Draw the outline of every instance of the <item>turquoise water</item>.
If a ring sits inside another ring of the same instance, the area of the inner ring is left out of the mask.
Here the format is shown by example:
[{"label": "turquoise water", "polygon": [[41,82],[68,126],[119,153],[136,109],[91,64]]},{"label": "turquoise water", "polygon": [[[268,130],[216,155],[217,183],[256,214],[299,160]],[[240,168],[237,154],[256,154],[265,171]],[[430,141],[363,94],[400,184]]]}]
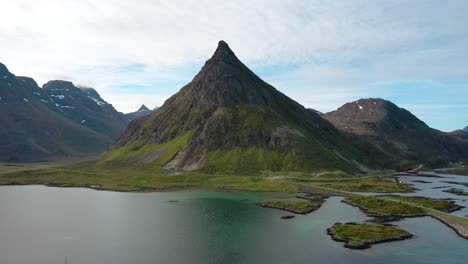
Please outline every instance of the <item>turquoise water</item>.
[{"label": "turquoise water", "polygon": [[357,251],[344,248],[341,243],[333,242],[324,230],[337,222],[362,221],[369,219],[357,209],[341,202],[341,197],[330,197],[318,211],[289,220],[279,219],[288,213],[278,210],[262,208],[254,204],[260,201],[278,198],[289,198],[284,194],[237,192],[225,193],[200,190],[160,193],[124,193],[99,191],[77,188],[53,188],[41,186],[5,186],[0,188],[0,263],[17,264],[45,264],[64,263],[66,255],[70,264],[180,263],[361,263],[466,263],[468,256],[468,241],[457,236],[451,229],[431,218],[417,218],[396,222],[399,226],[416,235],[415,239],[378,245],[369,250]]}]

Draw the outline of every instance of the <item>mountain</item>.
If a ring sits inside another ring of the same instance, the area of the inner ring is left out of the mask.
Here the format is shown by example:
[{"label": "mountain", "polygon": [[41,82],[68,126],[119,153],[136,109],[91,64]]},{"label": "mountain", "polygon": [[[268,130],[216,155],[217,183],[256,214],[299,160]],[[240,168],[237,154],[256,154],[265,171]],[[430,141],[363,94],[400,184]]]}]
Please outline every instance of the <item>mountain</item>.
[{"label": "mountain", "polygon": [[358,161],[362,160],[363,155],[347,138],[325,119],[289,98],[259,78],[239,60],[225,42],[220,41],[215,52],[192,81],[171,97],[155,113],[140,119],[133,120],[111,150],[103,155],[100,164],[104,166],[137,166],[163,170],[197,170],[208,173],[247,174],[263,171],[310,171],[339,169],[349,172],[358,172]]},{"label": "mountain", "polygon": [[375,158],[388,167],[392,166],[401,167],[421,163],[436,165],[445,163],[449,161],[468,160],[468,143],[460,138],[431,128],[408,111],[395,105],[391,102],[381,99],[362,99],[357,101],[345,104],[337,110],[323,115],[339,129],[348,133],[361,142],[361,146],[372,150]]},{"label": "mountain", "polygon": [[133,112],[125,114],[125,117],[129,120],[127,121],[131,121],[138,118],[149,115],[150,114],[158,108],[153,109],[155,110],[151,110],[148,108],[143,104],[136,112]]},{"label": "mountain", "polygon": [[456,137],[463,140],[468,140],[468,132],[467,132],[463,130],[457,130],[447,133],[452,136]]},{"label": "mountain", "polygon": [[115,110],[113,106],[105,101],[93,88],[81,87],[76,87],[72,82],[60,80],[52,80],[42,86],[43,93],[53,104],[49,104],[52,110],[75,122],[93,130],[107,137],[111,140],[115,140],[126,128],[128,121],[124,114]]},{"label": "mountain", "polygon": [[468,126],[464,128],[463,131],[467,132],[468,134]]},{"label": "mountain", "polygon": [[49,96],[47,96],[34,80],[28,77],[17,77],[8,71],[7,67],[0,62],[0,161],[31,161],[46,160],[59,157],[96,155],[106,149],[112,142],[109,138],[67,118],[51,109],[57,108]]}]

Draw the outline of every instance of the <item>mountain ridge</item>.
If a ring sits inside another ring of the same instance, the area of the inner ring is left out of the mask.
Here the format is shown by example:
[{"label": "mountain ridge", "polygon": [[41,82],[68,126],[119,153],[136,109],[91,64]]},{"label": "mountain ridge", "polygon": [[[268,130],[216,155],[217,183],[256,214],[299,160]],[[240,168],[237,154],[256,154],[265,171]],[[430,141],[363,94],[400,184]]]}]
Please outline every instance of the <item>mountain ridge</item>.
[{"label": "mountain ridge", "polygon": [[95,155],[104,150],[112,142],[104,136],[94,131],[80,125],[51,110],[52,103],[33,79],[28,77],[17,77],[9,71],[4,64],[0,63],[0,124],[0,160],[17,162],[49,160],[59,158]]},{"label": "mountain ridge", "polygon": [[96,90],[90,87],[81,87],[75,86],[71,81],[57,80],[51,80],[44,84],[42,88],[43,93],[56,105],[50,109],[81,125],[89,128],[108,137],[113,141],[124,131],[128,123],[124,115],[116,110],[112,105],[108,103],[98,94]]},{"label": "mountain ridge", "polygon": [[369,98],[347,103],[336,110],[325,114],[324,116],[339,129],[360,140],[363,147],[370,148],[369,143],[374,146],[379,150],[374,152],[374,155],[380,157],[380,160],[386,160],[388,167],[393,166],[397,167],[420,163],[439,164],[445,164],[450,161],[468,160],[468,144],[463,140],[448,133],[441,132],[430,127],[407,110],[399,107],[390,101],[376,98]]}]

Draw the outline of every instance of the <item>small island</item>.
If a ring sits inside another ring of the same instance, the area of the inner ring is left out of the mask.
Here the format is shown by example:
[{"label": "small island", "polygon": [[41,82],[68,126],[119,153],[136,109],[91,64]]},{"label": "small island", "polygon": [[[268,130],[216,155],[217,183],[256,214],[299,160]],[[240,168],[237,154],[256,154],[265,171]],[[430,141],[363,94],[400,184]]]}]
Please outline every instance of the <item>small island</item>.
[{"label": "small island", "polygon": [[348,223],[344,224],[340,223],[335,223],[333,226],[327,229],[327,233],[331,236],[334,241],[341,242],[345,242],[344,247],[352,249],[366,249],[371,247],[372,245],[386,242],[404,240],[413,237],[413,235],[404,230],[400,229],[396,227],[387,225],[365,224]]},{"label": "small island", "polygon": [[457,188],[449,188],[451,189],[443,190],[443,192],[450,193],[457,195],[464,196],[468,196],[468,192],[465,192],[464,190]]},{"label": "small island", "polygon": [[257,204],[262,207],[278,209],[290,212],[297,214],[307,214],[316,210],[321,206],[324,200],[310,200],[306,201],[269,201]]},{"label": "small island", "polygon": [[429,184],[427,183],[432,183],[432,182],[421,180],[415,180],[413,182],[420,183]]}]

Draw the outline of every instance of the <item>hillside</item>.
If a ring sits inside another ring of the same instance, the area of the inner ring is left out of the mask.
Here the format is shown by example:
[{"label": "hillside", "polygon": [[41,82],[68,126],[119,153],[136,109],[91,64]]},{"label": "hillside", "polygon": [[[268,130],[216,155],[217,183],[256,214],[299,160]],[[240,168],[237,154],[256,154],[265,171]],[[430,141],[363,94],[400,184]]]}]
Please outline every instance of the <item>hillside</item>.
[{"label": "hillside", "polygon": [[36,161],[75,156],[97,155],[113,142],[107,137],[68,119],[52,110],[55,106],[50,97],[46,96],[33,79],[26,77],[17,77],[9,72],[5,65],[0,64],[0,161]]},{"label": "hillside", "polygon": [[421,163],[437,165],[451,161],[468,160],[468,142],[459,137],[433,129],[428,126],[408,111],[388,101],[381,99],[362,99],[357,101],[345,104],[337,110],[323,115],[339,129],[346,132],[361,141],[362,147],[369,147],[374,146],[378,150],[373,150],[375,158],[388,166],[403,166]]},{"label": "hillside", "polygon": [[225,42],[221,41],[212,57],[206,63],[193,80],[165,102],[156,112],[148,116],[132,121],[129,126],[109,152],[103,154],[100,165],[105,166],[137,166],[161,170],[195,170],[211,173],[246,174],[264,171],[298,171],[341,170],[352,172],[358,171],[356,160],[364,163],[364,154],[360,151],[340,132],[331,124],[316,113],[305,108],[259,78],[240,61]]}]

